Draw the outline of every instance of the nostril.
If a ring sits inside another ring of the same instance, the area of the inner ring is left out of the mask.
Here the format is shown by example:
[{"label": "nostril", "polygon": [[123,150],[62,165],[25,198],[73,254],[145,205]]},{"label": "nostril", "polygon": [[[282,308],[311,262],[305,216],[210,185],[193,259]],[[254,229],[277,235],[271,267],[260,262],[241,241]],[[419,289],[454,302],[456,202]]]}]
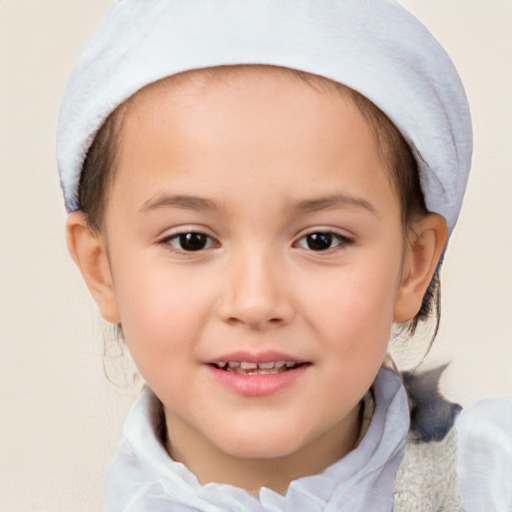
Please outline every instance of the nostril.
[{"label": "nostril", "polygon": [[284,291],[277,293],[277,290],[268,289],[261,284],[252,286],[246,284],[242,287],[242,283],[232,289],[220,301],[218,307],[218,315],[222,321],[234,326],[244,326],[256,329],[260,329],[266,327],[276,327],[289,322],[294,316],[294,309],[292,305],[289,301]]},{"label": "nostril", "polygon": [[264,328],[266,326],[278,326],[284,323],[284,319],[278,317],[274,317],[266,319],[262,317],[256,317],[244,316],[239,318],[237,317],[230,317],[226,319],[227,323],[233,326],[239,325],[242,326],[244,325],[256,329]]},{"label": "nostril", "polygon": [[226,319],[226,322],[231,325],[243,324],[246,323],[241,320],[241,319],[234,317],[230,317]]}]

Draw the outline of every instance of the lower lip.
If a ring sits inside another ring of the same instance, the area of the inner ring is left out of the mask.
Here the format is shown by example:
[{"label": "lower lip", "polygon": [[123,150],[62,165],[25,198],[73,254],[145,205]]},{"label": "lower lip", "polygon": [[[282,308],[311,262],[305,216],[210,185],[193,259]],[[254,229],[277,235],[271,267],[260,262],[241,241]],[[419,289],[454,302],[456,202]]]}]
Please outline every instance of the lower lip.
[{"label": "lower lip", "polygon": [[277,374],[255,375],[243,375],[219,369],[208,364],[208,368],[215,380],[240,395],[248,397],[263,397],[272,395],[277,393],[289,386],[303,375],[310,365],[305,364],[295,368]]}]

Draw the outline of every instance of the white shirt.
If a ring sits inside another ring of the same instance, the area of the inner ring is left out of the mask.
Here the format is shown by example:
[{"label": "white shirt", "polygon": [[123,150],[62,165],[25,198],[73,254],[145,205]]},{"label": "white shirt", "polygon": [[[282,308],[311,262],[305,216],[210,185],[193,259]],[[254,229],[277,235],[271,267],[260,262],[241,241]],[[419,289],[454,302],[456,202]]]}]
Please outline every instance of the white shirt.
[{"label": "white shirt", "polygon": [[[287,512],[308,511],[392,512],[396,474],[402,461],[409,427],[409,412],[406,393],[397,374],[389,369],[382,367],[374,383],[375,411],[368,430],[358,447],[320,474],[301,478],[292,482],[285,496],[266,488],[261,488],[259,496],[252,496],[244,490],[225,484],[212,483],[201,486],[195,476],[182,464],[171,459],[155,433],[157,421],[158,401],[149,389],[145,389],[131,410],[125,424],[121,443],[107,473],[105,505],[107,512],[193,512]],[[512,398],[486,400],[464,411],[457,419],[459,491],[466,512],[512,512]]]}]

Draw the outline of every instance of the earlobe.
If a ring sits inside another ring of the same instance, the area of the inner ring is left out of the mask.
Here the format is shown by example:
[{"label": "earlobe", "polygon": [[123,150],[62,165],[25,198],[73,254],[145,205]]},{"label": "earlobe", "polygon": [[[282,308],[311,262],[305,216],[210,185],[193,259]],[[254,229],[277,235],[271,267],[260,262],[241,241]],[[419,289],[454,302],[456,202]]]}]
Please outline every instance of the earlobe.
[{"label": "earlobe", "polygon": [[447,227],[445,219],[437,214],[429,213],[413,226],[409,240],[409,247],[405,257],[401,279],[395,302],[394,315],[394,322],[404,322],[413,319],[421,308],[423,297],[429,285],[443,251],[447,237]]},{"label": "earlobe", "polygon": [[115,293],[107,252],[101,235],[92,232],[87,224],[85,216],[81,211],[76,211],[69,214],[66,225],[67,246],[71,256],[79,268],[91,294],[98,305],[100,312],[104,319],[113,324],[119,324],[120,322]]}]

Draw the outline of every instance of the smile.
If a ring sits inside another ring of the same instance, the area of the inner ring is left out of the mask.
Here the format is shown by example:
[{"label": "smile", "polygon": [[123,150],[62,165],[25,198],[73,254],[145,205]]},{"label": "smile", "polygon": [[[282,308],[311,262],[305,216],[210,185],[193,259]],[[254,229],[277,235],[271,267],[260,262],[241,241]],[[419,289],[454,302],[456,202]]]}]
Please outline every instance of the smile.
[{"label": "smile", "polygon": [[282,373],[296,368],[306,363],[299,363],[292,361],[274,361],[255,363],[257,362],[239,361],[229,360],[231,361],[219,361],[212,364],[215,368],[240,375],[273,375]]}]

